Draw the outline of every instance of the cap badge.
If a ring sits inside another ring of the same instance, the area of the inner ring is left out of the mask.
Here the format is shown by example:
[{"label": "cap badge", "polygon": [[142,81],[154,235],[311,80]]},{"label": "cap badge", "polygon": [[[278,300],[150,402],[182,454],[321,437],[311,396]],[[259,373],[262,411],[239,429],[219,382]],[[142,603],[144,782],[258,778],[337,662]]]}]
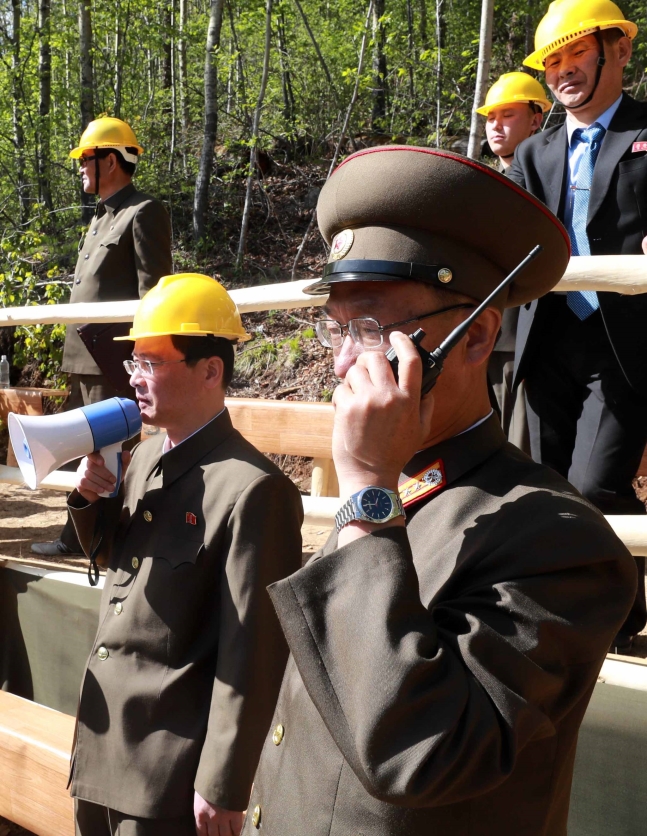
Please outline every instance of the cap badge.
[{"label": "cap badge", "polygon": [[354,241],[354,234],[352,229],[347,228],[341,231],[334,236],[331,247],[330,258],[335,261],[344,257],[350,250]]},{"label": "cap badge", "polygon": [[186,512],[186,516],[185,517],[186,523],[195,526],[197,525],[197,519],[196,515],[191,512]]},{"label": "cap badge", "polygon": [[446,486],[446,478],[444,472],[444,465],[442,460],[438,460],[411,478],[401,477],[405,479],[399,485],[399,495],[405,508],[415,503],[424,497],[429,497]]},{"label": "cap badge", "polygon": [[441,268],[438,272],[438,280],[443,283],[448,283],[452,281],[453,275],[452,271],[448,268]]}]

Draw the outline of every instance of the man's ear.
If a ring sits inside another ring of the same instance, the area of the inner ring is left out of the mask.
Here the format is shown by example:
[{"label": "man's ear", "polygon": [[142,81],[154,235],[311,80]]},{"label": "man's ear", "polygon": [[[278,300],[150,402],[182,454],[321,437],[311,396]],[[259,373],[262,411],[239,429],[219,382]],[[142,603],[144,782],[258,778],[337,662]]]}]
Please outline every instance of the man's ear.
[{"label": "man's ear", "polygon": [[465,358],[469,365],[478,366],[487,361],[493,349],[500,330],[502,315],[498,309],[491,307],[485,310],[472,325],[468,331]]},{"label": "man's ear", "polygon": [[536,131],[540,129],[543,119],[543,113],[535,113],[532,118],[531,123],[531,135],[535,133]]},{"label": "man's ear", "polygon": [[223,382],[224,376],[224,363],[221,357],[213,356],[204,359],[205,366],[204,377],[205,386],[210,389],[220,387],[224,388]]},{"label": "man's ear", "polygon": [[623,36],[617,42],[617,53],[619,65],[624,68],[628,63],[632,54],[632,42],[630,38]]}]

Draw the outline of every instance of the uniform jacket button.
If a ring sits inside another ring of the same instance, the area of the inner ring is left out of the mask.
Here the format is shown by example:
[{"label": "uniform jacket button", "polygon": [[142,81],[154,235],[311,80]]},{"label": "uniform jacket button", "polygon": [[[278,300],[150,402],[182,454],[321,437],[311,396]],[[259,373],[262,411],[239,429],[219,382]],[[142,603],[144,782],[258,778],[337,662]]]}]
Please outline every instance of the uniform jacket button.
[{"label": "uniform jacket button", "polygon": [[87,252],[84,257],[85,260],[88,260],[89,259],[89,255]]},{"label": "uniform jacket button", "polygon": [[148,510],[144,510],[143,514],[145,521],[150,522],[152,521],[153,517],[152,513]]},{"label": "uniform jacket button", "polygon": [[78,286],[81,282],[81,278],[76,278],[75,282]]},{"label": "uniform jacket button", "polygon": [[252,817],[252,825],[259,830],[261,821],[261,809],[260,805],[256,805],[253,810]]},{"label": "uniform jacket button", "polygon": [[283,725],[280,722],[275,728],[272,737],[273,742],[276,746],[280,745],[284,737],[285,730]]},{"label": "uniform jacket button", "polygon": [[134,570],[139,568],[139,561],[138,557],[134,556],[131,561],[131,564]]},{"label": "uniform jacket button", "polygon": [[96,229],[92,231],[92,235],[95,236],[97,235],[97,231]]},{"label": "uniform jacket button", "polygon": [[107,659],[109,655],[109,652],[106,647],[102,646],[101,645],[98,649],[97,654],[99,659],[103,661]]},{"label": "uniform jacket button", "polygon": [[114,230],[114,225],[111,225],[110,228],[111,231]]},{"label": "uniform jacket button", "polygon": [[121,602],[117,602],[115,606],[114,611],[116,615],[120,615],[122,613],[123,609],[123,605]]}]

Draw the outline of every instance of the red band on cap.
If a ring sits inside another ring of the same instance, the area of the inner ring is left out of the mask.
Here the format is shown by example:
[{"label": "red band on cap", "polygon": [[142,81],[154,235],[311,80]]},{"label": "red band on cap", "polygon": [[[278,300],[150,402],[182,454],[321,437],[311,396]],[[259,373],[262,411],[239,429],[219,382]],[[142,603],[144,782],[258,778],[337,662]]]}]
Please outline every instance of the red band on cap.
[{"label": "red band on cap", "polygon": [[571,254],[571,244],[569,236],[562,224],[558,221],[550,210],[540,201],[506,177],[490,168],[464,157],[437,150],[415,146],[406,146],[394,145],[385,147],[364,149],[354,153],[341,163],[335,170],[332,175],[353,159],[364,155],[394,151],[405,151],[428,154],[452,160],[475,169],[497,180],[506,187],[514,191],[522,197],[535,205],[559,230],[567,246],[569,258]]}]

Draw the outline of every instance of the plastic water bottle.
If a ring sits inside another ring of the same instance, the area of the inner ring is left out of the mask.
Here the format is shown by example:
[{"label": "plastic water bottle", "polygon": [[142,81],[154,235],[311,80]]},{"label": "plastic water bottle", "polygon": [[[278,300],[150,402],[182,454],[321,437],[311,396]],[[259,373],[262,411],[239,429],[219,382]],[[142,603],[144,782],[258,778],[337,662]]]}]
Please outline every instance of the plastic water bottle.
[{"label": "plastic water bottle", "polygon": [[6,388],[10,386],[10,365],[7,359],[7,355],[2,355],[0,361],[0,388]]}]

